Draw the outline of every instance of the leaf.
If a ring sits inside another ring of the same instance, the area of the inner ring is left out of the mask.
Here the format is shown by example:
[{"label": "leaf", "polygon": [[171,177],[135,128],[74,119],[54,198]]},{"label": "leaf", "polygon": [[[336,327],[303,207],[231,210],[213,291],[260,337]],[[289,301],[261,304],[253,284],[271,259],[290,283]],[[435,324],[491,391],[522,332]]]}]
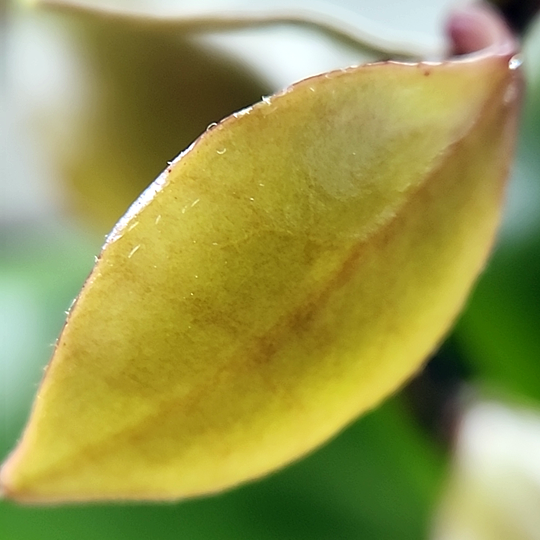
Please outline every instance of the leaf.
[{"label": "leaf", "polygon": [[9,497],[32,502],[105,499],[171,499],[211,493],[266,474],[318,446],[359,414],[373,407],[413,374],[447,331],[486,259],[497,228],[521,81],[509,54],[496,55],[482,54],[439,64],[380,63],[324,74],[301,82],[282,93],[228,119],[206,133],[147,190],[110,234],[94,269],[69,316],[44,379],[23,439],[2,470],[3,487]]},{"label": "leaf", "polygon": [[220,9],[215,5],[211,11],[204,7],[192,6],[188,9],[177,6],[172,9],[156,9],[155,5],[148,4],[142,10],[125,5],[121,6],[82,3],[75,0],[26,0],[35,7],[66,14],[73,14],[87,19],[106,20],[131,24],[137,24],[158,30],[162,32],[173,29],[177,35],[188,35],[265,27],[276,25],[303,26],[321,33],[334,40],[343,42],[363,53],[376,54],[383,53],[392,57],[442,56],[445,52],[440,44],[426,47],[426,44],[415,43],[415,36],[403,34],[397,35],[395,29],[391,32],[358,15],[354,10],[336,9],[336,6],[321,4],[307,4],[301,0],[288,2],[287,8],[277,5],[271,0],[261,1],[247,9],[230,8]]},{"label": "leaf", "polygon": [[21,507],[0,501],[0,531],[14,531],[15,540],[57,540],[59,529],[65,537],[86,540],[115,540],[122,538],[145,540],[149,537],[161,540],[177,540],[179,535],[192,540],[236,540],[241,538],[307,540],[346,540],[359,537],[371,540],[385,540],[396,537],[405,540],[424,538],[427,524],[431,522],[431,513],[442,471],[442,460],[399,401],[387,400],[383,406],[353,425],[323,449],[298,463],[266,479],[214,497],[200,498],[173,505],[142,504],[76,505],[57,507]]}]

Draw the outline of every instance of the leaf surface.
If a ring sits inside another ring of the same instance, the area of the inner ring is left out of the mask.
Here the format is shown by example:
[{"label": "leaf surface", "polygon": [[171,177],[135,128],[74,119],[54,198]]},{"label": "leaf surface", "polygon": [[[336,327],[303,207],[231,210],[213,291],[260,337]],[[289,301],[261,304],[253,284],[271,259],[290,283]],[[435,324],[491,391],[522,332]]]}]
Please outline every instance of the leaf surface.
[{"label": "leaf surface", "polygon": [[473,55],[462,60],[433,64],[378,63],[325,74],[303,81],[208,130],[143,194],[109,236],[96,265],[69,316],[44,379],[23,439],[1,472],[7,496],[26,501],[181,498],[212,492],[261,476],[313,449],[397,388],[418,369],[449,328],[488,255],[498,223],[519,94],[519,73],[509,67],[510,55]]}]

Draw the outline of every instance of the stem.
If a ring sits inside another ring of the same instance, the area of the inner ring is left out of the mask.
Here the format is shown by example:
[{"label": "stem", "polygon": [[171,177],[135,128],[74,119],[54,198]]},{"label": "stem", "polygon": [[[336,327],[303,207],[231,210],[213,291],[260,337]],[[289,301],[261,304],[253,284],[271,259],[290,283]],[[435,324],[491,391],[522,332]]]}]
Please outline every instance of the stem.
[{"label": "stem", "polygon": [[249,28],[265,27],[279,24],[304,26],[321,31],[339,41],[362,51],[394,58],[439,58],[447,56],[447,51],[441,46],[427,46],[416,42],[409,36],[395,37],[381,37],[389,33],[368,20],[348,11],[341,12],[333,6],[325,7],[325,4],[305,4],[296,0],[292,8],[282,9],[259,9],[240,11],[219,11],[208,13],[184,14],[159,14],[129,10],[108,6],[96,6],[88,3],[66,0],[30,0],[30,4],[39,8],[106,19],[157,26],[167,29],[173,29],[184,33],[221,32]]}]

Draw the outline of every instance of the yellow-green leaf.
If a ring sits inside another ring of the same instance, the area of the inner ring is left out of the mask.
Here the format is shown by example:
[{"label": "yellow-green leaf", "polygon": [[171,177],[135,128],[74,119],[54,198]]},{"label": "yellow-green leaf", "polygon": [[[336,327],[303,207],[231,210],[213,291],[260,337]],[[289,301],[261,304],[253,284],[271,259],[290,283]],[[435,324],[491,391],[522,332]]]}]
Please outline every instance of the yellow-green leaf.
[{"label": "yellow-green leaf", "polygon": [[520,79],[507,54],[478,55],[436,64],[379,63],[316,76],[225,120],[205,134],[164,172],[112,231],[92,273],[69,316],[44,379],[23,438],[1,473],[6,495],[24,501],[181,498],[217,491],[265,474],[308,452],[397,388],[417,370],[448,329],[487,258],[498,222],[513,135]]}]

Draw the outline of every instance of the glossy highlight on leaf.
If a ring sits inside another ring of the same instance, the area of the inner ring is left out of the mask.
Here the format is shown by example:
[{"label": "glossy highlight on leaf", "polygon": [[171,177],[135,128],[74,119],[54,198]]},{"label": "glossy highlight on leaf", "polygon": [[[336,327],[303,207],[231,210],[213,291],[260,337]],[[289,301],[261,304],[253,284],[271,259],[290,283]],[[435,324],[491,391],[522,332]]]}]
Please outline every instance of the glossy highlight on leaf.
[{"label": "glossy highlight on leaf", "polygon": [[173,163],[140,198],[110,234],[93,271],[71,311],[42,384],[24,437],[2,470],[2,487],[12,499],[31,502],[79,501],[113,499],[175,499],[215,492],[264,475],[315,448],[360,414],[373,407],[415,373],[446,332],[459,311],[490,250],[499,219],[520,91],[520,78],[510,51],[497,54],[478,54],[440,63],[379,63],[346,69],[307,79],[210,129]]}]

